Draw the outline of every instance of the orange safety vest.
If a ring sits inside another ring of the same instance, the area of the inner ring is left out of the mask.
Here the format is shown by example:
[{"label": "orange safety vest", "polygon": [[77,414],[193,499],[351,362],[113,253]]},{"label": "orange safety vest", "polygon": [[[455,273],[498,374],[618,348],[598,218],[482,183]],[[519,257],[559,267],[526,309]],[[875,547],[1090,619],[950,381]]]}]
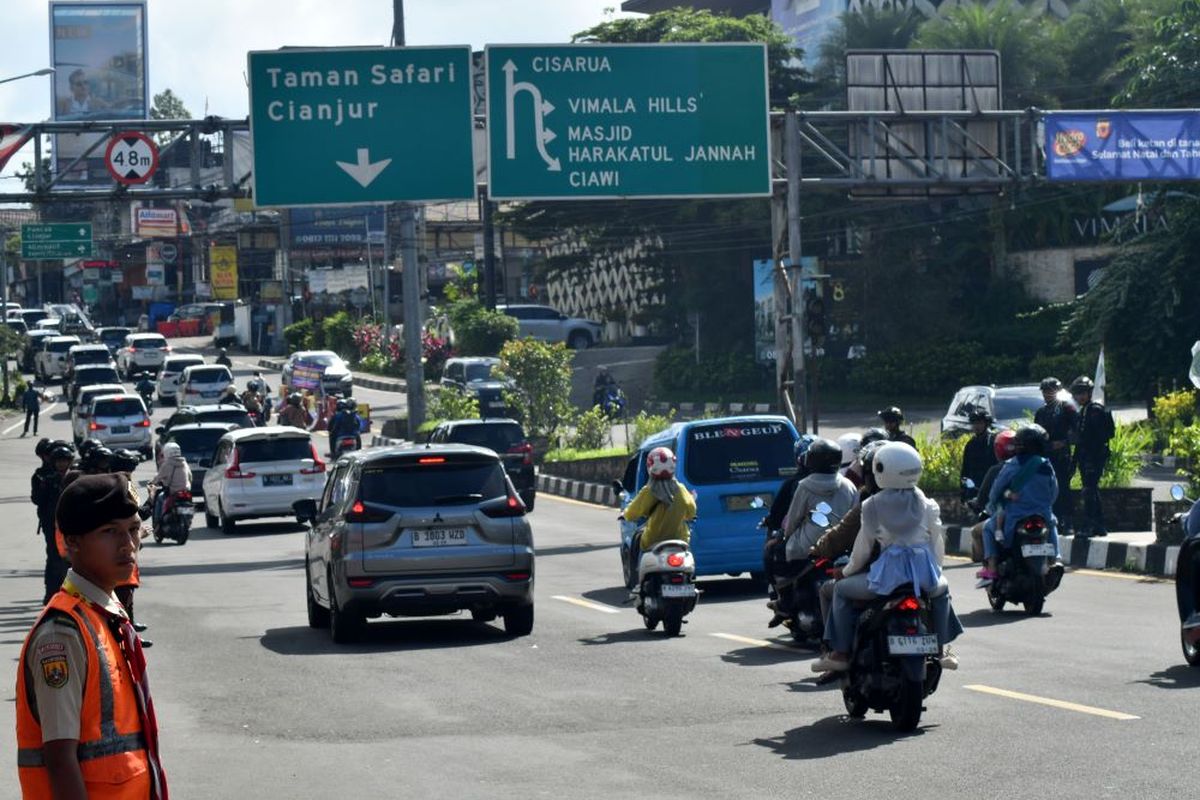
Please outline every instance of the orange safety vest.
[{"label": "orange safety vest", "polygon": [[51,612],[64,614],[73,621],[81,633],[87,655],[87,675],[67,677],[84,680],[78,750],[79,762],[89,798],[105,800],[145,800],[151,793],[151,777],[145,739],[139,714],[135,686],[129,666],[104,614],[84,599],[60,590],[55,594],[42,612],[22,647],[16,692],[16,711],[19,779],[24,800],[51,800],[52,792],[44,757],[41,724],[33,709],[33,690],[27,674],[26,654],[34,632]]}]

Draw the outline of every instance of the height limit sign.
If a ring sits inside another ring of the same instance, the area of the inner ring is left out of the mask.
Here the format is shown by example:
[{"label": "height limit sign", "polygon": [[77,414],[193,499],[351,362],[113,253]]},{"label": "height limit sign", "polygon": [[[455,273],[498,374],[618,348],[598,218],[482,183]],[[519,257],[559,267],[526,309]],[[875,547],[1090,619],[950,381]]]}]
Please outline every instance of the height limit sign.
[{"label": "height limit sign", "polygon": [[141,184],[149,180],[156,170],[159,162],[158,147],[146,134],[138,131],[127,131],[116,134],[109,142],[105,154],[105,162],[110,175],[119,183],[124,185]]}]

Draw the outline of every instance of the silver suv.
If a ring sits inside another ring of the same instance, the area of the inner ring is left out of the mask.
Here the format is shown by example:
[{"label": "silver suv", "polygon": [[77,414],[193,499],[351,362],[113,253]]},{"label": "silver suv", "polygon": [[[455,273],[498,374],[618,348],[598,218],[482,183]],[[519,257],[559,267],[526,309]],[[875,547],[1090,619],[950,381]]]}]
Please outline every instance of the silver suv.
[{"label": "silver suv", "polygon": [[476,621],[488,622],[501,615],[508,635],[527,636],[533,628],[534,546],[524,506],[507,477],[501,460],[492,450],[466,445],[427,446],[376,448],[348,453],[334,464],[320,501],[298,501],[294,506],[298,522],[310,524],[306,539],[306,589],[309,626],[330,629],[334,642],[354,642],[362,633],[368,617],[440,615],[469,610]]}]

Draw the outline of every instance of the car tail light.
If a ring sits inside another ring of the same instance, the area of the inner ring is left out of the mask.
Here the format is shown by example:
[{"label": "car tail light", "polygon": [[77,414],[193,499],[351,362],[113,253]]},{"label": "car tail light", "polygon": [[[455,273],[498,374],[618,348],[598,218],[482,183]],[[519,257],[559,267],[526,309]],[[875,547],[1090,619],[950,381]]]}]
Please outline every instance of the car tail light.
[{"label": "car tail light", "polygon": [[533,462],[533,448],[530,442],[525,442],[514,446],[509,449],[507,453],[514,454],[523,454],[523,459],[522,463],[525,465],[531,465]]},{"label": "car tail light", "polygon": [[897,610],[908,612],[914,612],[919,610],[920,606],[919,601],[914,597],[907,597],[900,601],[896,606]]},{"label": "car tail light", "polygon": [[518,497],[510,495],[505,498],[485,505],[481,509],[486,516],[492,518],[519,517],[524,515],[526,511],[524,504]]},{"label": "car tail light", "polygon": [[522,581],[529,580],[531,576],[529,572],[514,572],[512,573],[508,573],[503,576],[506,580],[513,581]]},{"label": "car tail light", "polygon": [[151,426],[151,422],[148,417],[134,424],[137,427],[149,428]]},{"label": "car tail light", "polygon": [[422,465],[443,464],[447,460],[443,457],[423,457],[418,459],[418,464]]},{"label": "car tail light", "polygon": [[368,578],[349,578],[347,582],[351,588],[368,588],[372,586],[375,580]]},{"label": "car tail light", "polygon": [[256,477],[256,473],[252,472],[242,472],[240,469],[240,451],[234,448],[234,458],[233,462],[225,472],[226,478],[233,479],[239,479],[252,478]]},{"label": "car tail light", "polygon": [[95,421],[91,421],[88,426],[88,430],[93,431],[102,430],[107,428],[107,426],[96,422]]},{"label": "car tail light", "polygon": [[326,472],[326,464],[318,455],[316,451],[315,445],[310,443],[310,451],[313,462],[312,468],[301,468],[300,474],[318,474]]},{"label": "car tail light", "polygon": [[682,567],[684,563],[684,556],[680,553],[672,553],[667,556],[666,561],[668,566],[676,568]]},{"label": "car tail light", "polygon": [[344,516],[344,521],[352,523],[376,523],[385,521],[393,516],[393,512],[366,505],[360,500],[356,500],[349,510]]}]

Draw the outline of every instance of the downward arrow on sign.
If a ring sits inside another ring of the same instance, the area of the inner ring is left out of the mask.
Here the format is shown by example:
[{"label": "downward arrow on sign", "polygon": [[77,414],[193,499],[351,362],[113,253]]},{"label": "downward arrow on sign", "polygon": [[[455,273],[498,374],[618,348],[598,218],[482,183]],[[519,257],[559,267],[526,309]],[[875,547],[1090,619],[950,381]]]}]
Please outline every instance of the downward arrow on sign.
[{"label": "downward arrow on sign", "polygon": [[392,159],[384,159],[375,163],[370,162],[369,148],[357,148],[357,163],[352,163],[339,161],[335,163],[364,188],[368,187],[383,170],[390,164]]}]

